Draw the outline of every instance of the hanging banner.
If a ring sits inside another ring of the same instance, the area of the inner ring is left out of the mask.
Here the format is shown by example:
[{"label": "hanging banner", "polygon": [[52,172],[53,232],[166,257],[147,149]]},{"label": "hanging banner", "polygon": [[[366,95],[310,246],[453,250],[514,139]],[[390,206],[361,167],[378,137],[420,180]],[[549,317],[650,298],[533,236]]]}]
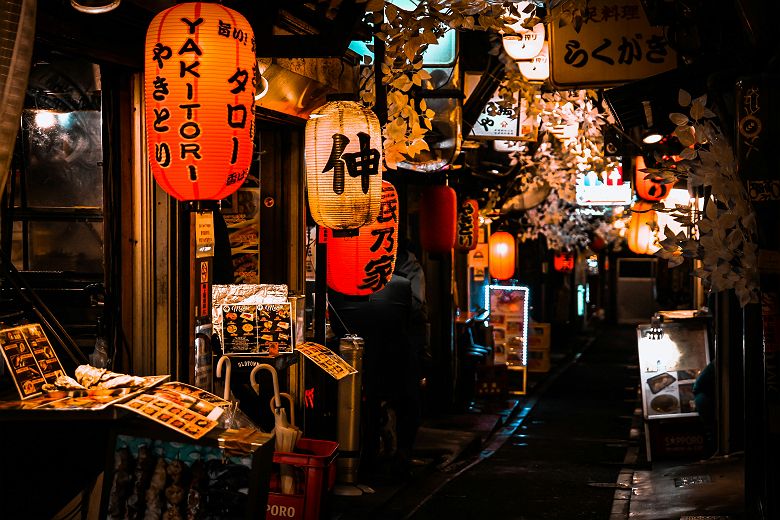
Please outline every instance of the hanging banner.
[{"label": "hanging banner", "polygon": [[572,10],[569,2],[552,10],[551,19],[568,21],[562,26],[557,22],[551,24],[550,31],[551,82],[558,87],[592,87],[613,86],[641,79],[677,68],[677,55],[664,37],[664,27],[654,27],[649,24],[640,0],[590,0],[582,12],[582,22],[580,27],[564,12]]}]

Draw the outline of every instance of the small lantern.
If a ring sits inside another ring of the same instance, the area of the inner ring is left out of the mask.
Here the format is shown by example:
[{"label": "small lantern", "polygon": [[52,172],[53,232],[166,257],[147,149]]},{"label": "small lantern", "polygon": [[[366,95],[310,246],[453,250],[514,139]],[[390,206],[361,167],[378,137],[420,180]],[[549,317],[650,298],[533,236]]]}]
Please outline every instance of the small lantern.
[{"label": "small lantern", "polygon": [[606,247],[606,241],[599,233],[594,233],[592,237],[590,242],[589,247],[593,252],[598,252],[602,250]]},{"label": "small lantern", "polygon": [[455,191],[448,186],[442,185],[427,186],[422,193],[419,208],[420,241],[423,248],[430,253],[447,253],[452,250],[456,240],[456,227],[457,199]]},{"label": "small lantern", "polygon": [[657,234],[658,227],[656,211],[652,209],[653,203],[638,201],[632,207],[632,216],[627,231],[626,237],[629,249],[637,254],[653,255],[660,248],[658,243]]},{"label": "small lantern", "polygon": [[508,233],[503,231],[499,231],[492,234],[489,239],[489,272],[492,277],[499,280],[506,280],[512,278],[514,274],[516,253],[515,237]]},{"label": "small lantern", "polygon": [[554,256],[554,269],[559,272],[564,273],[569,273],[573,271],[575,264],[575,254],[572,252],[556,252]]},{"label": "small lantern", "polygon": [[227,197],[239,188],[247,176],[252,156],[253,144],[256,77],[255,41],[251,25],[241,14],[219,4],[192,2],[175,5],[155,16],[147,30],[145,52],[145,109],[149,163],[156,181],[169,194],[179,200],[218,200]]},{"label": "small lantern", "polygon": [[635,175],[634,182],[636,194],[641,199],[648,201],[660,201],[665,199],[669,194],[673,184],[667,184],[653,180],[648,177],[646,172],[640,171],[646,168],[646,165],[643,156],[635,156],[635,166],[634,171]]},{"label": "small lantern", "polygon": [[379,212],[382,186],[381,173],[382,156],[381,129],[378,119],[372,111],[353,101],[330,101],[311,114],[305,130],[305,158],[308,196],[311,216],[319,225],[334,229],[354,229],[373,222]]},{"label": "small lantern", "polygon": [[549,49],[547,41],[545,41],[539,53],[530,60],[526,61],[518,61],[517,64],[522,76],[526,81],[533,82],[543,82],[549,78],[550,74]]},{"label": "small lantern", "polygon": [[471,199],[467,199],[461,204],[458,212],[457,229],[457,237],[455,247],[457,251],[466,252],[473,250],[477,247],[479,228],[479,214],[477,201]]},{"label": "small lantern", "polygon": [[528,60],[538,55],[545,40],[545,28],[543,23],[538,23],[534,25],[532,29],[527,29],[522,26],[532,15],[535,15],[535,7],[532,2],[526,0],[518,2],[517,7],[520,15],[520,19],[509,27],[515,32],[503,35],[502,41],[505,52],[514,60]]},{"label": "small lantern", "polygon": [[396,260],[398,241],[398,199],[396,191],[391,183],[383,181],[379,214],[374,222],[360,228],[357,235],[344,237],[330,235],[327,245],[327,283],[330,288],[343,294],[355,296],[363,296],[371,294],[384,288],[391,278]]}]

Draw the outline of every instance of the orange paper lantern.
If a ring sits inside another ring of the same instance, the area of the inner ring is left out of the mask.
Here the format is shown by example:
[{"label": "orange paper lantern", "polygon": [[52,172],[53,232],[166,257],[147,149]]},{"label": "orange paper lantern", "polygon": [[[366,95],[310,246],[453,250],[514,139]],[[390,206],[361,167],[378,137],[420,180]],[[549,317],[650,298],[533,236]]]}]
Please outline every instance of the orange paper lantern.
[{"label": "orange paper lantern", "polygon": [[145,109],[149,162],[156,181],[168,193],[179,200],[218,200],[227,197],[239,188],[248,174],[253,149],[255,77],[256,64],[254,35],[250,24],[242,15],[219,4],[193,2],[179,4],[159,13],[152,21],[147,31],[145,51]]},{"label": "orange paper lantern", "polygon": [[494,278],[500,280],[505,280],[510,279],[514,275],[516,254],[515,237],[509,233],[503,231],[499,231],[492,234],[489,239],[489,261],[488,263],[490,275]]},{"label": "orange paper lantern", "polygon": [[379,213],[374,223],[359,228],[357,236],[342,237],[330,235],[327,244],[327,283],[330,288],[343,294],[355,296],[365,296],[380,290],[388,283],[393,273],[397,252],[398,212],[398,199],[396,191],[391,183],[383,180]]},{"label": "orange paper lantern", "polygon": [[554,269],[559,272],[565,273],[569,273],[574,270],[575,260],[575,256],[573,252],[556,252],[554,256]]},{"label": "orange paper lantern", "polygon": [[638,201],[632,207],[632,216],[627,231],[626,237],[629,249],[637,254],[653,255],[660,248],[657,237],[657,216],[655,210],[651,210],[653,203]]},{"label": "orange paper lantern", "polygon": [[455,245],[456,235],[457,205],[457,199],[455,191],[447,185],[433,185],[425,188],[422,193],[419,208],[420,230],[420,241],[423,249],[431,253],[449,253]]},{"label": "orange paper lantern", "polygon": [[672,185],[652,180],[647,177],[647,173],[642,171],[646,166],[643,156],[635,156],[634,183],[636,193],[639,198],[648,201],[660,201],[665,199],[671,191]]},{"label": "orange paper lantern", "polygon": [[458,212],[457,227],[457,231],[455,247],[456,251],[467,252],[473,250],[477,247],[479,227],[479,214],[477,201],[471,199],[467,199],[461,204]]}]

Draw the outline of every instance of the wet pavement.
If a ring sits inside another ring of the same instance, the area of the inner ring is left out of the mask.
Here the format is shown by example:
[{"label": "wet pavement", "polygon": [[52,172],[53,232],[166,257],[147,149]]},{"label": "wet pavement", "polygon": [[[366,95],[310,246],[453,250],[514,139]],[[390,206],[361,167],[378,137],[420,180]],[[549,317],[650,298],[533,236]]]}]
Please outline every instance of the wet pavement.
[{"label": "wet pavement", "polygon": [[639,381],[635,326],[609,326],[596,333],[583,334],[562,345],[552,344],[553,369],[547,374],[530,374],[528,394],[511,401],[486,401],[478,403],[483,413],[446,416],[428,420],[418,436],[415,453],[419,463],[408,478],[400,482],[368,481],[374,492],[355,497],[330,497],[329,520],[378,519],[472,519],[495,518],[526,520],[721,520],[742,518],[744,481],[741,456],[716,457],[706,460],[647,461],[638,386]]}]

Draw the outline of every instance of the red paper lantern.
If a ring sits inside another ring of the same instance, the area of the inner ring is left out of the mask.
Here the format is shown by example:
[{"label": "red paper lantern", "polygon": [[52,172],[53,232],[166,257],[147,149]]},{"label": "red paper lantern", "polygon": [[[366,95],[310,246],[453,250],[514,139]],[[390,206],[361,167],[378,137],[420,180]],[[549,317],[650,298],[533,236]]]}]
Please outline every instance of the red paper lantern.
[{"label": "red paper lantern", "polygon": [[595,252],[599,252],[606,247],[606,240],[602,236],[598,234],[594,234],[589,245],[590,249]]},{"label": "red paper lantern", "polygon": [[467,199],[460,205],[457,222],[457,234],[455,247],[457,251],[467,252],[475,249],[478,243],[479,223],[479,210],[477,201],[471,199]]},{"label": "red paper lantern", "polygon": [[431,253],[448,253],[454,246],[456,238],[456,226],[457,198],[454,190],[448,186],[440,185],[428,186],[423,190],[419,208],[420,230],[420,239],[423,249]]},{"label": "red paper lantern", "polygon": [[499,231],[492,234],[489,239],[489,261],[488,263],[490,275],[494,278],[500,280],[505,280],[510,279],[514,275],[516,254],[515,237],[509,233],[503,231]]},{"label": "red paper lantern", "polygon": [[565,273],[569,273],[574,270],[575,260],[575,256],[573,252],[556,252],[554,256],[554,269],[559,272]]},{"label": "red paper lantern", "polygon": [[253,147],[256,76],[255,41],[251,25],[240,13],[215,3],[192,2],[179,4],[159,13],[152,21],[147,31],[145,51],[145,109],[149,163],[156,180],[163,189],[178,200],[218,200],[227,197],[239,188],[248,174]]},{"label": "red paper lantern", "polygon": [[381,290],[389,281],[393,272],[397,253],[398,215],[398,199],[396,191],[391,183],[383,180],[379,214],[374,222],[366,226],[360,227],[356,236],[343,237],[330,235],[327,244],[327,283],[330,288],[343,294],[355,296],[365,296]]},{"label": "red paper lantern", "polygon": [[642,156],[635,157],[634,180],[635,189],[637,196],[641,199],[649,201],[660,201],[666,198],[671,191],[672,185],[652,180],[648,177],[646,172],[640,171],[646,168],[645,162]]}]

